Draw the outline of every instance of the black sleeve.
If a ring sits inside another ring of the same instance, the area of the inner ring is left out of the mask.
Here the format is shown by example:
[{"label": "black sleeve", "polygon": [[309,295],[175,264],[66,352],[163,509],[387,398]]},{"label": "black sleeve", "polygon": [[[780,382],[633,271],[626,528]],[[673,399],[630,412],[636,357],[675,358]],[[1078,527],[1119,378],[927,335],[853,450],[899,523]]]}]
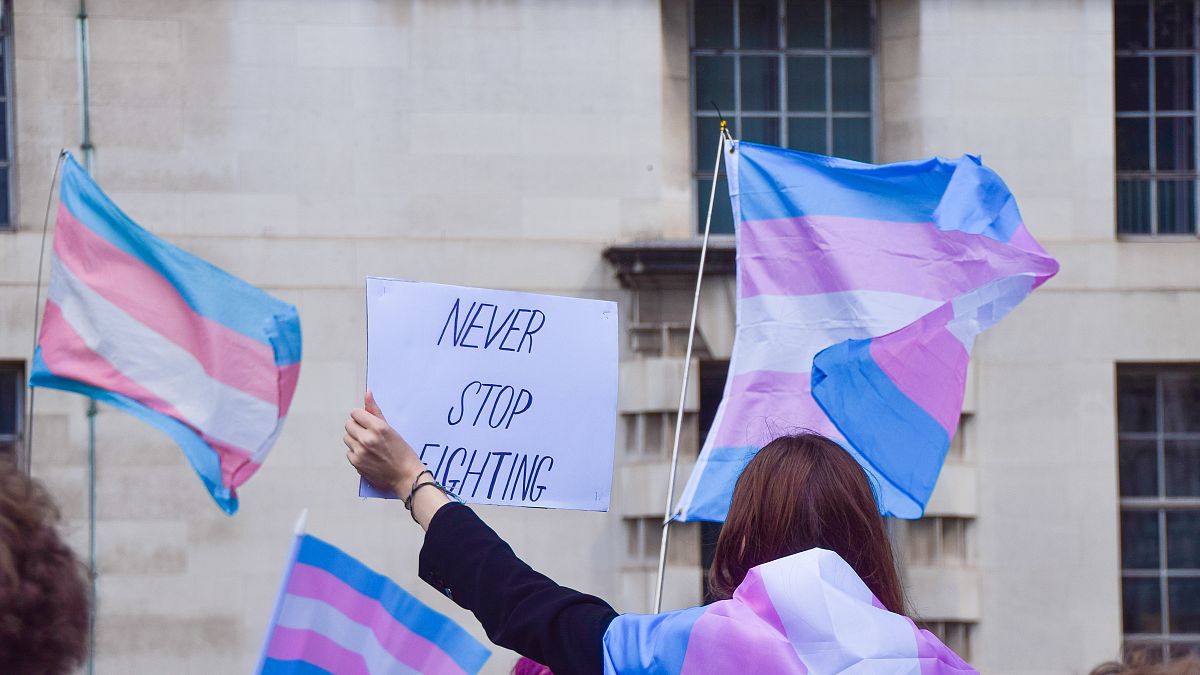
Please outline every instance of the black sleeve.
[{"label": "black sleeve", "polygon": [[520,560],[509,546],[468,507],[454,502],[438,509],[429,525],[419,559],[419,575],[421,579],[476,616],[493,642],[548,666],[555,675],[598,675],[603,672],[602,640],[609,624],[617,615],[614,609],[601,599],[559,585]]}]

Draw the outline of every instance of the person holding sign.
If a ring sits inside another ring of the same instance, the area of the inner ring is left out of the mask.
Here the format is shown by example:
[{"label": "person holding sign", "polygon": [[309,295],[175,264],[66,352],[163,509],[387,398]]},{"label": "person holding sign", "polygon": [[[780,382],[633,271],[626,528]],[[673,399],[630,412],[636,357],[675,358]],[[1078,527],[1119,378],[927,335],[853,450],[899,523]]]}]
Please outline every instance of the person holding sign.
[{"label": "person holding sign", "polygon": [[752,670],[758,673],[911,672],[948,674],[977,672],[928,632],[920,629],[905,614],[905,601],[888,539],[868,478],[857,462],[839,445],[814,433],[776,438],[753,457],[737,481],[727,519],[719,539],[711,572],[713,605],[654,615],[620,615],[602,599],[560,585],[532,569],[468,507],[435,479],[415,451],[385,419],[369,392],[363,408],[353,410],[344,428],[348,460],[368,483],[393,490],[426,533],[419,561],[419,577],[476,616],[493,642],[548,666],[557,675],[613,673],[726,673]]}]

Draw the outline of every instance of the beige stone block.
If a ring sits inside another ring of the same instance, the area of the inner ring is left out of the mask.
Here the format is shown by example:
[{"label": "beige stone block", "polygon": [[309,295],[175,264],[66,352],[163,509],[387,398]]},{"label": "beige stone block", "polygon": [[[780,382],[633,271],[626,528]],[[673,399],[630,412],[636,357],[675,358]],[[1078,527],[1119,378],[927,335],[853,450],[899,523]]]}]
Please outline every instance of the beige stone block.
[{"label": "beige stone block", "polygon": [[943,467],[937,481],[936,486],[925,511],[925,516],[959,516],[972,517],[978,514],[978,477],[976,469],[969,466],[947,463]]},{"label": "beige stone block", "polygon": [[99,70],[106,63],[174,63],[180,60],[182,49],[181,22],[171,20],[129,19],[102,17],[90,17],[89,22],[89,48],[92,61]]},{"label": "beige stone block", "polygon": [[553,197],[525,196],[520,203],[521,230],[527,236],[541,238],[579,238],[593,240],[611,240],[619,229],[621,205],[618,199],[597,197]]},{"label": "beige stone block", "polygon": [[178,64],[169,62],[135,61],[107,67],[97,66],[91,69],[89,81],[91,104],[99,106],[177,106],[184,103],[184,92],[190,85],[183,77],[183,70]]},{"label": "beige stone block", "polygon": [[[346,360],[328,362],[307,360],[303,363],[297,391],[292,404],[292,411],[298,414],[338,411],[343,422],[351,407],[361,406],[361,390],[359,384],[364,361],[360,358]],[[330,432],[339,432],[341,424],[331,424]],[[330,436],[336,441],[340,441],[342,433],[334,433]],[[361,354],[364,349],[359,345],[354,345],[353,351]]]},{"label": "beige stone block", "polygon": [[[376,111],[396,111],[413,109],[422,105],[412,100],[412,79],[417,76],[413,69],[399,68],[376,68],[356,68],[351,72],[352,84],[352,100],[356,109]],[[456,78],[460,83],[466,80],[463,74],[448,70],[443,73],[449,77]],[[459,94],[465,97],[465,91]]]},{"label": "beige stone block", "polygon": [[[127,190],[140,192],[153,191],[230,190],[237,186],[237,158],[223,154],[206,155],[203,162],[188,161],[187,158],[196,156],[200,148],[184,147],[177,151],[165,151],[149,148],[138,148],[116,145],[99,148],[95,154],[93,175],[106,191],[117,193]],[[153,230],[152,223],[147,228]]]},{"label": "beige stone block", "polygon": [[736,284],[733,276],[707,276],[703,281],[701,288],[701,308],[697,316],[697,330],[701,337],[711,359],[728,359],[732,352],[736,325]]},{"label": "beige stone block", "polygon": [[[673,411],[677,410],[684,369],[683,358],[641,358],[624,361],[620,364],[618,410],[624,412]],[[698,370],[698,361],[694,360],[691,367],[692,375],[685,400],[685,411],[696,411],[699,403]]]},{"label": "beige stone block", "polygon": [[[187,546],[185,530],[179,522],[161,521],[122,521],[104,520],[97,534],[97,563],[99,574],[103,575],[111,597],[116,594],[123,600],[137,596],[137,591],[145,587],[139,582],[148,577],[184,575],[187,571]],[[149,592],[156,593],[162,591],[151,581]],[[185,584],[191,586],[192,580],[183,576]],[[105,608],[119,611],[119,606]],[[181,611],[193,611],[193,607]]]},{"label": "beige stone block", "polygon": [[346,194],[353,188],[353,157],[336,146],[325,147],[292,145],[280,148],[273,152],[241,151],[236,154],[240,190],[255,192]]},{"label": "beige stone block", "polygon": [[70,467],[86,466],[87,459],[86,452],[72,444],[70,436],[68,415],[64,413],[42,412],[36,410],[36,393],[35,396],[35,413],[33,419],[33,439],[35,443],[34,451],[31,455],[35,471],[43,467],[57,466]]},{"label": "beige stone block", "polygon": [[492,114],[468,112],[446,113],[417,112],[411,116],[412,136],[412,152],[417,153],[441,153],[477,155],[510,154],[524,154],[528,150],[522,146],[519,132],[522,117],[514,114]]},{"label": "beige stone block", "polygon": [[106,144],[134,147],[146,147],[159,149],[178,148],[183,144],[183,111],[178,107],[136,106],[96,106],[90,107],[93,138],[103,139]]},{"label": "beige stone block", "polygon": [[130,218],[140,225],[155,232],[160,236],[169,235],[182,229],[183,223],[182,213],[184,196],[176,192],[142,192],[112,191],[108,195]]},{"label": "beige stone block", "polygon": [[980,574],[977,570],[946,567],[926,567],[910,566],[905,571],[905,581],[909,588],[907,594],[913,605],[914,613],[926,621],[979,621],[982,615],[981,609]]},{"label": "beige stone block", "polygon": [[20,93],[16,100],[17,109],[22,111],[24,104],[23,99],[34,102],[77,105],[79,101],[79,88],[76,64],[72,61],[52,61],[17,58],[14,63],[15,81],[20,83]]},{"label": "beige stone block", "polygon": [[[133,672],[157,671],[161,667],[173,672],[184,672],[186,662],[194,655],[209,650],[221,650],[231,654],[256,648],[257,634],[252,638],[238,623],[235,616],[227,612],[206,614],[188,617],[172,616],[149,612],[138,612],[125,614],[103,611],[97,623],[97,651],[111,658],[126,658],[122,665],[135,665]],[[103,602],[105,585],[101,589]],[[172,664],[179,670],[172,670]]]},{"label": "beige stone block", "polygon": [[330,67],[405,67],[408,61],[409,47],[409,33],[407,27],[401,25],[385,24],[370,26],[324,25],[302,24],[296,29],[300,45],[299,63],[303,66]]},{"label": "beige stone block", "polygon": [[21,40],[15,41],[14,48],[15,56],[19,59],[35,59],[49,61],[66,61],[75,59],[77,55],[77,44],[75,22],[73,13],[32,14],[22,11],[13,13],[13,31],[21,35]]},{"label": "beige stone block", "polygon": [[[633,462],[623,459],[618,462],[614,478],[612,512],[622,517],[649,517],[660,518],[664,515],[666,495],[670,472],[669,454],[665,460]],[[681,455],[676,476],[676,501],[682,492],[695,464],[694,449],[681,448]]]},{"label": "beige stone block", "polygon": [[277,65],[218,65],[188,64],[186,68],[186,103],[190,106],[214,106],[291,111],[295,109],[308,110],[325,106],[339,107],[352,96],[352,81],[346,69],[327,67],[293,67]]},{"label": "beige stone block", "polygon": [[355,257],[355,242],[342,240],[322,240],[319,246],[313,246],[311,241],[286,239],[189,237],[179,236],[176,242],[185,249],[250,282],[271,292],[276,288],[346,287],[361,285],[361,279],[354,273]]},{"label": "beige stone block", "polygon": [[234,23],[187,21],[182,26],[182,53],[186,60],[199,63],[228,63],[262,65],[292,65],[297,63],[300,49],[297,26],[288,24],[268,23]]},{"label": "beige stone block", "polygon": [[475,195],[470,199],[459,199],[443,194],[420,193],[410,196],[405,221],[409,224],[410,232],[421,232],[424,236],[467,237],[515,237],[520,231],[520,200],[516,194],[505,195],[501,194]]},{"label": "beige stone block", "polygon": [[232,194],[225,192],[191,192],[183,196],[183,217],[178,231],[209,235],[252,236],[272,237],[297,233],[298,227],[298,197],[294,194]]}]

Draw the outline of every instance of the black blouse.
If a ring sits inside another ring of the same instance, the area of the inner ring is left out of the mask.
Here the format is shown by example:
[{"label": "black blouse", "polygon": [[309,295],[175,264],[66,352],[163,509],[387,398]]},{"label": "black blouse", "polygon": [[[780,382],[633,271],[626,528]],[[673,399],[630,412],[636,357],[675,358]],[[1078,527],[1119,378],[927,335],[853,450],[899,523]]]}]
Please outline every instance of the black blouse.
[{"label": "black blouse", "polygon": [[469,508],[452,502],[440,508],[430,522],[419,558],[419,577],[476,616],[493,642],[548,666],[555,675],[597,675],[603,672],[602,638],[617,612],[603,600],[559,585],[520,560],[509,546]]}]

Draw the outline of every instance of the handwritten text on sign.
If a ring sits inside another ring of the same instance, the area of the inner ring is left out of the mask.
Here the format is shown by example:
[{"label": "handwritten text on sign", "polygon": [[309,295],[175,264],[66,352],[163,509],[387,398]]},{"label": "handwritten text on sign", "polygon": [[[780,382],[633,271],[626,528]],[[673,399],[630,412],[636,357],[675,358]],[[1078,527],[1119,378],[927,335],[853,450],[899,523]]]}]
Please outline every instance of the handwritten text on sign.
[{"label": "handwritten text on sign", "polygon": [[[468,502],[607,511],[611,484],[617,392],[617,305],[611,302],[375,278],[367,279],[368,340],[367,382],[389,423],[402,434],[441,483]],[[359,490],[362,496],[389,496],[364,483]]]}]

